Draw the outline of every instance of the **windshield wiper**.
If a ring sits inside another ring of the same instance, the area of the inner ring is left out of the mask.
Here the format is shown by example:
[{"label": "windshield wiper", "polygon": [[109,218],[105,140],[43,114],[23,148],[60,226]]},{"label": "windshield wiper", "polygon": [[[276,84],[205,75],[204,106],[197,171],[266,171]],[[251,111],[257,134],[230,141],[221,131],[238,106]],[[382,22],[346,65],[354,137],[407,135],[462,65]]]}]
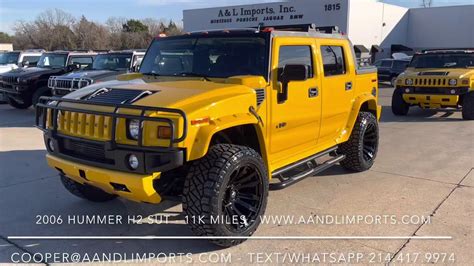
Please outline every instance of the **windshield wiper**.
[{"label": "windshield wiper", "polygon": [[192,77],[200,77],[206,80],[206,81],[210,81],[210,79],[206,76],[204,75],[191,72],[183,72],[175,74],[177,76],[182,76],[187,77],[185,76]]}]

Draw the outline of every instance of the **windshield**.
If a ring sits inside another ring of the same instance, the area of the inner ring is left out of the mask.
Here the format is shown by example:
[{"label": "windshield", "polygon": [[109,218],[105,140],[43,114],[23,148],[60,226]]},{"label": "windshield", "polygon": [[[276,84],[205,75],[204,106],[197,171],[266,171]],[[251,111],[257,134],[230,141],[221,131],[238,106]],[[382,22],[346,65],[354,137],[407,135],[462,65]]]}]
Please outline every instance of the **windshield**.
[{"label": "windshield", "polygon": [[423,54],[415,55],[412,60],[409,66],[416,68],[465,68],[474,66],[474,53],[468,54],[470,53],[447,53],[445,54]]},{"label": "windshield", "polygon": [[0,53],[0,65],[11,64],[17,64],[18,62],[18,58],[20,54],[19,52],[7,52],[5,53]]},{"label": "windshield", "polygon": [[93,63],[92,68],[94,70],[127,70],[130,68],[130,64],[132,56],[129,54],[101,54],[96,56]]},{"label": "windshield", "polygon": [[37,65],[38,67],[47,68],[62,68],[66,66],[67,54],[56,54],[46,53],[48,54],[43,54],[40,58]]},{"label": "windshield", "polygon": [[244,36],[240,35],[230,36],[194,36],[165,39],[158,39],[153,42],[146,54],[140,69],[141,73],[145,74],[169,76],[196,76],[222,78],[240,75],[255,75],[267,77],[268,61],[267,53],[268,45],[268,41],[263,35],[257,36],[248,34]]}]

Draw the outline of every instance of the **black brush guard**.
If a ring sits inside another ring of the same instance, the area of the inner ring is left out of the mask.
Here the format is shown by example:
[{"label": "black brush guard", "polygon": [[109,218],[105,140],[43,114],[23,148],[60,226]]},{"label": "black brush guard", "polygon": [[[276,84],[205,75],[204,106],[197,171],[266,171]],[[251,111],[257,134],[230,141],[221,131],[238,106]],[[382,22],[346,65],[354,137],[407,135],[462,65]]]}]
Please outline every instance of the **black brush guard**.
[{"label": "black brush guard", "polygon": [[[149,163],[142,168],[135,170],[129,169],[118,163],[110,164],[106,164],[69,156],[58,151],[51,151],[47,145],[48,151],[55,155],[68,159],[91,165],[117,170],[139,173],[150,173],[172,169],[179,166],[183,163],[184,152],[182,149],[174,148],[173,144],[181,142],[186,138],[187,132],[187,119],[186,115],[182,110],[169,108],[141,106],[137,105],[124,104],[95,103],[82,100],[67,99],[58,97],[41,97],[36,106],[36,112],[35,121],[36,127],[45,132],[45,139],[52,139],[56,141],[63,139],[74,140],[80,142],[94,144],[103,144],[105,150],[113,157],[120,155],[120,150],[138,151],[143,155],[143,159],[148,162],[152,162],[161,161],[158,159],[161,155],[169,161],[166,165],[158,165]],[[62,134],[58,130],[57,116],[61,111],[65,111],[77,113],[103,116],[112,118],[111,127],[110,140],[103,142]],[[143,122],[147,122],[145,121],[166,123],[171,129],[170,147],[143,145]],[[138,133],[137,145],[117,144],[116,139],[117,119],[135,119],[140,121],[139,134]],[[146,116],[147,112],[160,112],[179,115],[183,119],[182,132],[181,136],[177,137],[175,135],[177,127],[172,119],[163,117],[152,117]],[[88,110],[87,108],[83,108],[61,106],[61,103],[73,103],[90,106],[113,107],[113,111],[109,112]],[[117,113],[123,109],[140,111],[139,115]],[[48,114],[51,122],[50,127],[48,127]]]}]

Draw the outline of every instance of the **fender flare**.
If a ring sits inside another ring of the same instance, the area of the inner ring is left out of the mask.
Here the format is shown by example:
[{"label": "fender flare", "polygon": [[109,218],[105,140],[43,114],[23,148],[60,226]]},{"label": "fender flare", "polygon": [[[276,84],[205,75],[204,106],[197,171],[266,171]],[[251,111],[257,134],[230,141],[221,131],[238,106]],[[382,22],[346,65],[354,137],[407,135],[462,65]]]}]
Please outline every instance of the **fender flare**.
[{"label": "fender flare", "polygon": [[377,99],[372,94],[368,93],[364,93],[355,99],[352,108],[351,113],[348,119],[345,129],[345,133],[343,137],[343,141],[345,141],[349,138],[351,134],[359,113],[363,109],[367,109],[364,111],[371,111],[376,117],[378,121],[381,115],[381,111],[382,107],[377,104]]},{"label": "fender flare", "polygon": [[[226,129],[239,126],[248,125],[256,125],[259,123],[256,117],[249,113],[245,113],[243,114],[238,114],[226,116],[215,119],[212,120],[209,125],[203,126],[199,128],[195,136],[193,145],[191,145],[192,149],[188,151],[188,160],[195,160],[205,156],[208,150],[211,141],[213,136],[217,133]],[[259,134],[259,127],[256,127],[257,135],[261,135],[261,131]],[[262,146],[262,143],[259,138],[259,142]],[[262,149],[265,147],[261,147]]]}]

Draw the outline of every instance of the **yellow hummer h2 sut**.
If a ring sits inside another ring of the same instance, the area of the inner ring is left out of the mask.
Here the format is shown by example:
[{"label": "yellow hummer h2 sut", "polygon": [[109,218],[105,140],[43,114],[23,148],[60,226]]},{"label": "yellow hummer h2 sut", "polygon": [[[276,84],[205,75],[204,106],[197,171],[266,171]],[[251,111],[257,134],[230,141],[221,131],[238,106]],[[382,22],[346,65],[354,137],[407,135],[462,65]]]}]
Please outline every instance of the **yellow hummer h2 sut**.
[{"label": "yellow hummer h2 sut", "polygon": [[37,106],[37,124],[44,132],[48,164],[57,170],[65,187],[74,195],[93,201],[107,201],[119,196],[135,201],[156,204],[165,199],[180,199],[188,222],[194,233],[203,236],[220,236],[212,242],[222,246],[231,246],[240,243],[255,232],[265,211],[269,189],[281,189],[338,163],[343,167],[355,171],[365,171],[373,165],[378,150],[378,120],[382,109],[377,103],[377,76],[375,68],[357,68],[351,42],[339,33],[324,34],[312,29],[301,32],[276,31],[268,28],[263,30],[247,29],[200,32],[171,37],[156,38],[150,45],[138,73],[122,75],[118,81],[95,84],[76,91],[62,98],[43,98]]},{"label": "yellow hummer h2 sut", "polygon": [[466,120],[474,120],[474,48],[470,49],[456,49],[428,50],[415,55],[405,72],[398,77],[392,99],[392,110],[395,115],[403,116],[408,114],[410,106],[418,106],[424,109],[428,109],[451,108],[462,109],[462,117]]}]

